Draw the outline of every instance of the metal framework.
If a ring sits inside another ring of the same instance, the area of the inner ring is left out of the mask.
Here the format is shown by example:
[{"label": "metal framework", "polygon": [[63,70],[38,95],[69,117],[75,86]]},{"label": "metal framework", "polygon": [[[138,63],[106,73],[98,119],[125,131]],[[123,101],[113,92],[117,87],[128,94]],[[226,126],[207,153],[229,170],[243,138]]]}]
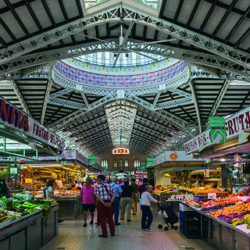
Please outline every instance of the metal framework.
[{"label": "metal framework", "polygon": [[44,120],[47,107],[48,102],[51,89],[53,84],[52,80],[49,80],[46,90],[46,91],[43,104],[41,118],[41,124],[44,124]]},{"label": "metal framework", "polygon": [[[62,39],[81,32],[87,29],[103,24],[114,22],[119,22],[121,18],[120,13],[120,7],[123,11],[123,20],[127,23],[134,23],[141,24],[176,38],[182,41],[190,44],[196,47],[218,56],[225,62],[235,65],[241,66],[242,74],[248,78],[250,66],[249,63],[249,54],[212,39],[195,32],[159,18],[157,18],[149,14],[139,11],[140,7],[135,1],[132,8],[124,3],[121,5],[115,5],[106,10],[101,12],[97,12],[73,22],[71,22],[28,39],[10,46],[0,51],[0,64],[4,64],[23,55]],[[186,61],[189,58],[193,58],[192,52],[186,52]],[[217,60],[212,55],[213,61]]]},{"label": "metal framework", "polygon": [[28,114],[31,115],[30,111],[23,97],[22,93],[21,93],[19,88],[16,83],[14,79],[12,82],[11,80],[11,83],[13,87],[14,91],[20,102],[22,106],[24,111]]},{"label": "metal framework", "polygon": [[199,129],[200,134],[202,131],[202,129],[201,118],[198,104],[197,99],[196,93],[194,87],[193,81],[190,81],[190,86],[194,101],[195,105],[196,113],[198,121]]}]

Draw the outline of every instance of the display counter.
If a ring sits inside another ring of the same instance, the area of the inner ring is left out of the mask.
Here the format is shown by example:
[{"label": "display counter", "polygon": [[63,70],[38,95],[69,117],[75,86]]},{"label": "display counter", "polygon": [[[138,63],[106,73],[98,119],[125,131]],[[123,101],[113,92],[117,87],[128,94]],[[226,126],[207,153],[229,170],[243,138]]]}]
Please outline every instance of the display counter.
[{"label": "display counter", "polygon": [[51,207],[49,215],[46,217],[43,216],[43,212],[38,212],[24,216],[12,222],[4,222],[0,224],[0,249],[19,250],[21,249],[32,250],[40,249],[43,246],[54,237],[58,234],[58,205],[56,204]]},{"label": "display counter", "polygon": [[81,209],[80,200],[80,196],[75,196],[77,197],[55,197],[55,199],[59,205],[59,214],[58,212],[59,219],[66,220],[75,220],[80,214],[82,210]]},{"label": "display counter", "polygon": [[[197,218],[196,221],[199,221],[200,225],[197,226],[197,231],[199,231],[199,234],[197,238],[205,239],[209,244],[211,244],[220,250],[225,250],[223,249],[232,250],[243,250],[250,249],[250,230],[246,228],[246,224],[239,225],[235,227],[231,225],[204,212],[198,208],[192,207],[182,202],[180,204],[180,218],[181,232],[184,232],[183,225],[186,221],[184,214],[189,212],[188,216],[190,219],[193,215]],[[190,212],[195,212],[196,216],[194,213],[190,215]],[[188,228],[191,228],[190,224]]]}]

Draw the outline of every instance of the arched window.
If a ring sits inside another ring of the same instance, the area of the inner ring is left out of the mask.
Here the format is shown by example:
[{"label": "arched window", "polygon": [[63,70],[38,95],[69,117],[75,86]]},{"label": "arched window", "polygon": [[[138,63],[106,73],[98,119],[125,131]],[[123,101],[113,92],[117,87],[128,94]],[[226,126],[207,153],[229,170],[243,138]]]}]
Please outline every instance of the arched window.
[{"label": "arched window", "polygon": [[117,160],[113,160],[115,161],[113,163],[115,168],[117,168]]},{"label": "arched window", "polygon": [[134,160],[134,166],[135,168],[140,167],[140,160]]},{"label": "arched window", "polygon": [[119,160],[119,167],[123,167],[123,160]]},{"label": "arched window", "polygon": [[128,160],[125,160],[124,162],[124,166],[127,167],[129,166]]},{"label": "arched window", "polygon": [[106,160],[102,160],[101,165],[103,167],[108,167],[108,161]]}]

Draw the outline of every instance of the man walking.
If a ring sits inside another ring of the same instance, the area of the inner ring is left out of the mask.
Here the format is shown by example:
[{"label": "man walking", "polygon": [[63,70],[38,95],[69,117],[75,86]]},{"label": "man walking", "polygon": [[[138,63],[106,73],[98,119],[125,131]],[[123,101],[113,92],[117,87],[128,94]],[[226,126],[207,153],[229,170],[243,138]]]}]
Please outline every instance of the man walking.
[{"label": "man walking", "polygon": [[124,180],[124,185],[122,187],[123,193],[122,191],[121,206],[121,220],[124,220],[125,214],[125,210],[126,208],[126,212],[127,222],[131,222],[131,214],[132,196],[134,191],[132,187],[132,186],[129,185],[129,180],[127,179]]},{"label": "man walking", "polygon": [[107,238],[108,231],[107,233],[106,217],[107,218],[109,226],[111,236],[115,236],[115,229],[113,217],[113,211],[112,202],[113,202],[115,198],[115,194],[113,189],[109,183],[108,185],[105,181],[106,177],[103,175],[99,175],[97,178],[97,184],[94,190],[94,193],[96,197],[97,201],[97,210],[102,231],[102,234],[98,237]]},{"label": "man walking", "polygon": [[113,210],[115,222],[115,225],[120,225],[119,221],[118,223],[119,216],[120,202],[120,198],[122,193],[122,189],[120,185],[118,184],[118,180],[116,177],[111,184],[112,188],[114,189],[115,195],[115,199],[113,203]]},{"label": "man walking", "polygon": [[131,179],[131,185],[134,191],[133,195],[132,196],[132,209],[133,215],[136,215],[137,211],[137,199],[138,187],[139,187],[136,183],[135,181],[137,180],[133,179],[135,178]]},{"label": "man walking", "polygon": [[84,222],[83,227],[86,227],[87,225],[87,214],[88,210],[90,211],[91,215],[91,219],[90,224],[93,224],[94,213],[95,209],[95,201],[94,192],[94,188],[95,187],[91,186],[91,180],[92,179],[88,178],[86,180],[86,186],[82,187],[81,191],[80,192],[81,201],[83,208],[83,214]]}]

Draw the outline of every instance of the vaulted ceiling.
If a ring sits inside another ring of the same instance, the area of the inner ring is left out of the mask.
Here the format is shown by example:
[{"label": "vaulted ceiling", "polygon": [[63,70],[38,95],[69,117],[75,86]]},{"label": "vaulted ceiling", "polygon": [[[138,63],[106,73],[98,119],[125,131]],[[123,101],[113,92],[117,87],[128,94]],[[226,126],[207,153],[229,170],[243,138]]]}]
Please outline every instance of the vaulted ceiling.
[{"label": "vaulted ceiling", "polygon": [[[121,134],[126,137],[128,146],[143,153],[155,155],[164,149],[175,146],[195,133],[205,129],[209,116],[224,116],[234,113],[250,104],[250,86],[233,84],[236,80],[250,82],[250,4],[248,0],[159,0],[159,9],[154,9],[135,0],[110,0],[85,10],[84,0],[2,0],[0,4],[0,76],[2,80],[0,87],[1,96],[45,125],[50,127],[64,136],[77,147],[89,154],[98,154],[116,145],[115,141]],[[148,52],[182,60],[189,64],[188,74],[171,87],[171,82],[164,82],[154,87],[141,90],[128,89],[121,93],[116,90],[78,85],[53,73],[53,66],[55,61],[101,51],[109,51],[119,53],[134,51],[138,53]],[[123,43],[118,43],[122,25],[123,31]]]}]

